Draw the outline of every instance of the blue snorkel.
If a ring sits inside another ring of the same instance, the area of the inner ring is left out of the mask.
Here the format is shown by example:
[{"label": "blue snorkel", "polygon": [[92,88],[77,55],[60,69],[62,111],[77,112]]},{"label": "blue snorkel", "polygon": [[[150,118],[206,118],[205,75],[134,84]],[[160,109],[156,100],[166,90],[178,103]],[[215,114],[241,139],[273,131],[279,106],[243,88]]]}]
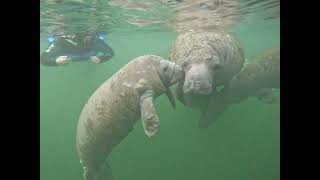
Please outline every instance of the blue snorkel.
[{"label": "blue snorkel", "polygon": [[47,41],[48,39],[49,44],[53,42],[55,40],[54,36],[49,35]]},{"label": "blue snorkel", "polygon": [[104,32],[100,32],[98,35],[98,36],[100,40],[104,40],[105,33]]}]

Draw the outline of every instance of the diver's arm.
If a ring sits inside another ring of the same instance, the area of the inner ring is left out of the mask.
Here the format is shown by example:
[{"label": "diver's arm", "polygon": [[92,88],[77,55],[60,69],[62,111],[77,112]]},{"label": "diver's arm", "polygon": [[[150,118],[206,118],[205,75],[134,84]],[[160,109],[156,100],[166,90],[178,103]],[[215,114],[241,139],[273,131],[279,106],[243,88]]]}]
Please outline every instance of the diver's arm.
[{"label": "diver's arm", "polygon": [[64,64],[67,64],[70,59],[65,56],[59,56],[63,50],[61,47],[57,46],[57,43],[55,42],[51,44],[46,51],[42,53],[40,57],[40,61],[43,65],[50,66],[56,66]]},{"label": "diver's arm", "polygon": [[43,65],[50,66],[57,66],[58,64],[56,62],[56,53],[59,48],[58,49],[55,43],[52,43],[45,52],[42,53],[40,57],[40,61]]},{"label": "diver's arm", "polygon": [[102,63],[108,60],[114,56],[114,52],[110,46],[108,46],[105,42],[101,40],[102,41],[99,41],[96,47],[97,54],[96,57],[97,57],[101,60],[101,64]]}]

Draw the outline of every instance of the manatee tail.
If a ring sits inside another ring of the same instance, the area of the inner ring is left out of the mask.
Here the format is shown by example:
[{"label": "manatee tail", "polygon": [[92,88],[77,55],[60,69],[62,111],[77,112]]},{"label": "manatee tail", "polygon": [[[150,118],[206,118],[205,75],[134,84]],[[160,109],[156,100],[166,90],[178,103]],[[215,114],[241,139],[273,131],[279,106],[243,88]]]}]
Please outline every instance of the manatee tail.
[{"label": "manatee tail", "polygon": [[112,171],[110,165],[108,163],[104,163],[100,166],[101,167],[95,170],[92,170],[85,168],[83,176],[84,176],[84,180],[114,180],[112,173]]}]

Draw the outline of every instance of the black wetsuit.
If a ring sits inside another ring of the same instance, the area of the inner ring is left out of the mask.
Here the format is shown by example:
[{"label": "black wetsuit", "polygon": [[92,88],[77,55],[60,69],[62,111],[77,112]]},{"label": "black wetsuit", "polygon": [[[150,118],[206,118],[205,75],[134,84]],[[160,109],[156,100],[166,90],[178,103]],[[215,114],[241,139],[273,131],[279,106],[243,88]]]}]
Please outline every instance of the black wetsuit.
[{"label": "black wetsuit", "polygon": [[66,56],[72,60],[70,61],[84,61],[88,60],[91,56],[95,56],[99,58],[102,63],[108,60],[114,56],[114,53],[111,47],[110,47],[101,39],[99,39],[97,35],[94,35],[92,42],[88,44],[85,40],[86,35],[76,35],[72,36],[62,36],[57,38],[49,44],[49,46],[47,50],[41,54],[40,60],[43,65],[54,66],[59,65],[56,63],[56,59],[61,56]]}]

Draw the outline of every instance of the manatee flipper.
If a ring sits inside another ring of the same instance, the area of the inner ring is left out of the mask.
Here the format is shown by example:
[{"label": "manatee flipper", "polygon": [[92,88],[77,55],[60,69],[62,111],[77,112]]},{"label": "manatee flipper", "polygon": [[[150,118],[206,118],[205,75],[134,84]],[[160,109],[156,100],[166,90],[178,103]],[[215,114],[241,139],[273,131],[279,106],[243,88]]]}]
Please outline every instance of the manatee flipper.
[{"label": "manatee flipper", "polygon": [[175,93],[177,98],[180,102],[186,106],[186,103],[183,96],[183,91],[182,86],[183,88],[183,82],[179,82],[177,85],[177,87],[175,89]]},{"label": "manatee flipper", "polygon": [[201,128],[206,128],[208,127],[218,119],[223,112],[227,109],[228,105],[227,101],[225,98],[225,93],[227,93],[230,86],[229,87],[229,83],[225,83],[227,84],[224,84],[222,89],[218,91],[216,88],[213,89],[212,94],[209,99],[206,106],[204,107],[200,118],[198,122],[198,127]]},{"label": "manatee flipper", "polygon": [[173,94],[171,90],[169,89],[171,88],[167,88],[167,89],[165,93],[167,96],[173,108],[175,109],[176,105],[175,103],[175,99]]},{"label": "manatee flipper", "polygon": [[268,88],[264,88],[266,89],[262,89],[257,92],[256,96],[258,100],[264,103],[269,104],[275,103],[276,99],[276,98],[273,93],[273,90]]},{"label": "manatee flipper", "polygon": [[206,128],[208,127],[218,119],[221,115],[228,107],[228,103],[225,103],[227,102],[223,100],[223,96],[219,95],[215,94],[217,95],[211,96],[211,97],[208,104],[202,112],[201,116],[198,122],[198,127],[201,128]]},{"label": "manatee flipper", "polygon": [[141,118],[143,127],[146,134],[149,138],[155,135],[158,131],[160,127],[160,123],[159,118],[155,109],[154,102],[153,103],[154,95],[154,91],[152,90],[146,90],[142,95],[140,100],[141,112]]}]

